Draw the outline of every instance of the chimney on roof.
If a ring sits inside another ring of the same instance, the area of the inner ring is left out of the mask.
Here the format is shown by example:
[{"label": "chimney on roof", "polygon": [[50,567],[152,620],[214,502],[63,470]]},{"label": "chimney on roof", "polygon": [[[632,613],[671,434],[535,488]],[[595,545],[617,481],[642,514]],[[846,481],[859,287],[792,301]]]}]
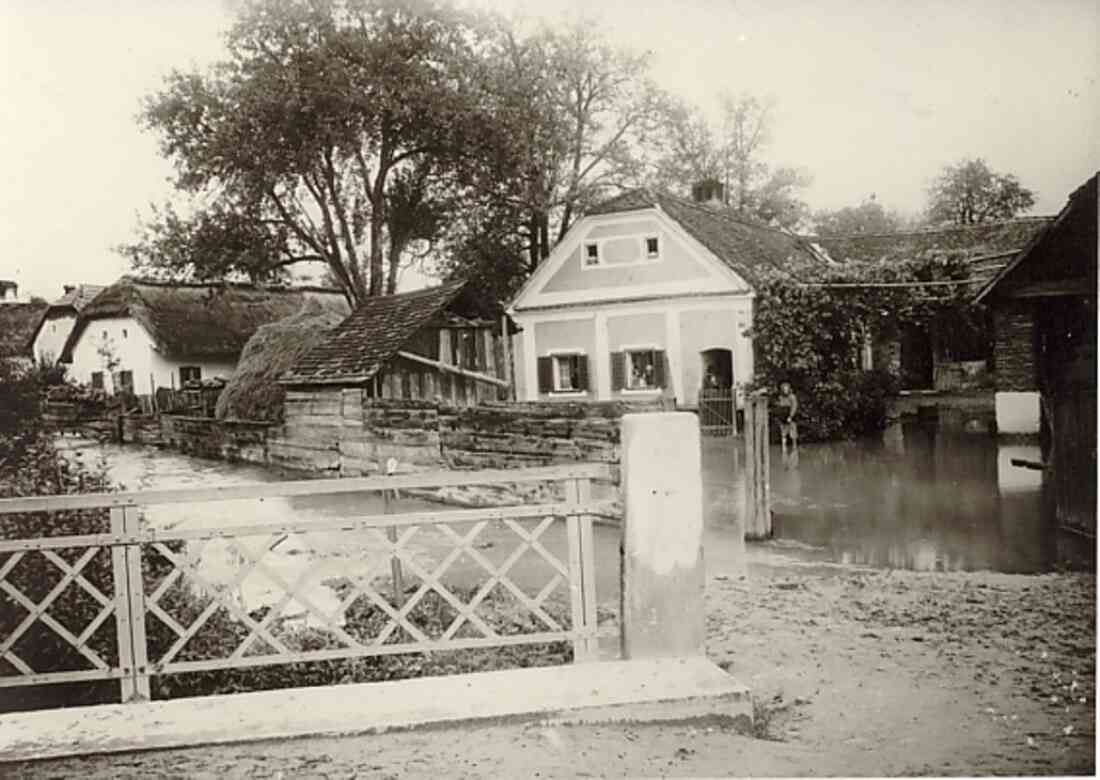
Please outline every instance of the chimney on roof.
[{"label": "chimney on roof", "polygon": [[18,301],[18,284],[10,280],[0,280],[0,303],[13,303]]},{"label": "chimney on roof", "polygon": [[75,285],[67,284],[63,286],[63,291],[65,295],[69,294],[75,289]]},{"label": "chimney on roof", "polygon": [[692,186],[692,199],[697,203],[720,207],[724,205],[724,189],[723,184],[716,179],[709,178],[700,181]]}]

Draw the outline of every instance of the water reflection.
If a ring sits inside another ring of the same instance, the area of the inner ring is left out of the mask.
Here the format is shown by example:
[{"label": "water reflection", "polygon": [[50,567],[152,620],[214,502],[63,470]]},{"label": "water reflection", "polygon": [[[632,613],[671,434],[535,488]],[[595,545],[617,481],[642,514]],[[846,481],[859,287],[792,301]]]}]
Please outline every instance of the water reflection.
[{"label": "water reflection", "polygon": [[1012,466],[1011,459],[1039,460],[1039,445],[999,444],[994,436],[939,429],[916,423],[895,426],[881,440],[802,445],[798,468],[784,469],[774,453],[771,487],[776,538],[796,540],[819,548],[817,557],[838,562],[928,571],[993,570],[1008,572],[1036,572],[1049,570],[1056,564],[1055,531],[1050,520],[1044,520],[1040,511],[1040,472]]}]

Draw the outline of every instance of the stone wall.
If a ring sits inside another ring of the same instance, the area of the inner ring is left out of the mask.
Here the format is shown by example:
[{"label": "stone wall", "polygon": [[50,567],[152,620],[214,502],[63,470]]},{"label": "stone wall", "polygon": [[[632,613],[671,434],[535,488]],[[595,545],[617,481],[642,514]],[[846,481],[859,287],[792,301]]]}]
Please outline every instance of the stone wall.
[{"label": "stone wall", "polygon": [[263,464],[269,463],[268,450],[269,433],[273,426],[269,423],[250,421],[224,421],[206,417],[193,417],[170,415],[160,415],[160,444],[185,453],[215,459]]},{"label": "stone wall", "polygon": [[1013,304],[994,309],[994,331],[995,335],[993,365],[996,390],[1000,392],[1019,392],[1034,391],[1039,387],[1035,357],[1035,330],[1033,313],[1027,305]]}]

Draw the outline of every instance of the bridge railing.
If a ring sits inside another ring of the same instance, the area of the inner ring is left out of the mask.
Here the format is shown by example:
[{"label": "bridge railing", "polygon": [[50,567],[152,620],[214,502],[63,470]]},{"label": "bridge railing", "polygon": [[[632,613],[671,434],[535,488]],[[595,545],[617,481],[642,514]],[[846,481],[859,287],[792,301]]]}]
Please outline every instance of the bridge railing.
[{"label": "bridge railing", "polygon": [[[123,702],[150,699],[150,678],[183,673],[434,651],[567,642],[575,663],[596,660],[600,635],[618,635],[619,628],[598,626],[593,518],[611,512],[613,502],[592,500],[591,483],[611,478],[606,464],[582,464],[528,469],[430,473],[105,494],[63,495],[0,500],[0,523],[57,513],[100,515],[101,532],[0,538],[0,688],[118,679]],[[388,502],[381,513],[284,519],[252,523],[260,514],[200,527],[184,519],[173,527],[156,527],[142,519],[147,508],[167,504],[192,506],[243,499],[289,499],[469,485],[495,485],[534,482],[560,483],[557,500],[503,507],[396,512]],[[283,630],[289,620],[315,629],[309,642]],[[232,562],[218,571],[209,560]]]}]

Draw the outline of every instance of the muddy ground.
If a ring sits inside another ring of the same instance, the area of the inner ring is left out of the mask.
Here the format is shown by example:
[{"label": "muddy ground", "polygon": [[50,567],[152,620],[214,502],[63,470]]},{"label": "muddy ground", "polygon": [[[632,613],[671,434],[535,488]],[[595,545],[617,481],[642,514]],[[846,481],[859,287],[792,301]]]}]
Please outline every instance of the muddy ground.
[{"label": "muddy ground", "polygon": [[548,726],[524,724],[434,730],[376,736],[292,740],[3,766],[0,774],[15,777],[171,777],[208,778],[494,777],[920,775],[1038,775],[1093,774],[1095,767],[1095,576],[1076,574],[1038,576],[888,572],[837,566],[800,566],[763,546],[751,552],[748,578],[714,569],[708,585],[708,655],[753,689],[758,713],[755,737],[732,733],[720,721],[677,725]]}]

